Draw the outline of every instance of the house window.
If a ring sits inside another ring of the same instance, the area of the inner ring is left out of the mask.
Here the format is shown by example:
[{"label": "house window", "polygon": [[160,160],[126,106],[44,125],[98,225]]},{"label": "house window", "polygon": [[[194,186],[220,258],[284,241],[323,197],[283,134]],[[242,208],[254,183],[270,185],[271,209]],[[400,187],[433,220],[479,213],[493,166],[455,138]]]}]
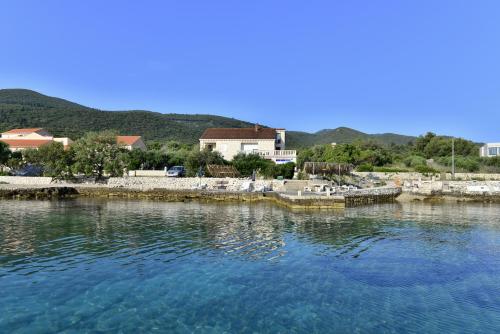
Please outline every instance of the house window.
[{"label": "house window", "polygon": [[281,144],[282,138],[281,139],[281,135],[282,134],[278,133],[276,135],[276,144]]},{"label": "house window", "polygon": [[488,148],[488,155],[491,156],[496,156],[498,152],[498,148],[496,147],[490,147],[492,148]]},{"label": "house window", "polygon": [[243,151],[247,153],[250,153],[254,151],[254,150],[258,150],[259,146],[258,143],[244,143],[242,144],[241,145],[241,151]]}]

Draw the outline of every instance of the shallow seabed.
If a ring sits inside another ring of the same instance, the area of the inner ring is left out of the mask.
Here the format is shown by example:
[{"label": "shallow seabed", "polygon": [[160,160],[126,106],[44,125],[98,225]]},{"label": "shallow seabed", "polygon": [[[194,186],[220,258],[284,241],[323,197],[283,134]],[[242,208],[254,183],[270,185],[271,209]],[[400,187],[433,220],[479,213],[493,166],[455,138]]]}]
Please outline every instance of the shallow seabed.
[{"label": "shallow seabed", "polygon": [[295,212],[270,205],[175,203],[140,201],[104,201],[79,199],[70,201],[0,201],[0,333],[102,332],[241,333],[495,333],[500,332],[500,205],[466,204],[461,205],[391,204],[334,211]]}]

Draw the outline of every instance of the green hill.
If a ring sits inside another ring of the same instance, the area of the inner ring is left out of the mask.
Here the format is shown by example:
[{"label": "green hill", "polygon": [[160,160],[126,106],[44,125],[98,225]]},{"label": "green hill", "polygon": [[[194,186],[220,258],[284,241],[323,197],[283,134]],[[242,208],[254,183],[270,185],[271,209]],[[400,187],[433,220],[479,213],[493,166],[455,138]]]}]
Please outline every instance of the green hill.
[{"label": "green hill", "polygon": [[317,144],[342,143],[351,143],[357,141],[366,141],[370,140],[375,141],[383,145],[397,144],[399,145],[406,144],[417,139],[414,137],[389,133],[379,134],[369,134],[345,127],[340,127],[335,129],[326,129],[313,133],[291,131],[287,133],[287,145],[294,148],[307,147]]},{"label": "green hill", "polygon": [[[0,132],[13,128],[36,127],[43,127],[56,136],[68,136],[75,139],[89,131],[114,130],[124,135],[142,135],[147,141],[156,140],[175,140],[186,143],[196,143],[204,130],[209,127],[248,127],[254,124],[232,118],[210,115],[166,114],[140,110],[124,111],[104,111],[83,106],[63,99],[47,96],[30,90],[20,89],[2,89],[0,93]],[[355,141],[372,139],[384,144],[403,144],[415,139],[413,137],[390,134],[371,135],[344,127],[331,130],[324,130],[314,133],[291,131],[287,132],[287,148],[297,148],[334,142],[339,143],[347,143]]]},{"label": "green hill", "polygon": [[251,123],[225,117],[207,115],[164,114],[141,110],[123,111],[104,111],[87,107],[61,99],[47,96],[33,91],[21,89],[2,89],[0,93],[0,131],[16,128],[31,127],[43,127],[56,136],[68,136],[74,139],[82,136],[85,132],[111,129],[125,135],[132,135],[137,134],[141,135],[147,140],[175,140],[193,144],[207,127],[250,127]]}]

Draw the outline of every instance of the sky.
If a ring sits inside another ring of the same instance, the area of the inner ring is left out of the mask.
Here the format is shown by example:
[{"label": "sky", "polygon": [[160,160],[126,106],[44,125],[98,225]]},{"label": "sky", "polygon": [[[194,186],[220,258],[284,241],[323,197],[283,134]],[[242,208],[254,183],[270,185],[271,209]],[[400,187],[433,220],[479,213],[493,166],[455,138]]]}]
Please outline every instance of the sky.
[{"label": "sky", "polygon": [[0,0],[0,88],[25,88],[104,110],[144,109],[165,113],[217,114],[275,127],[313,132],[321,129],[346,126],[370,133],[392,132],[417,136],[428,131],[467,138],[482,142],[500,141],[500,1],[422,0],[344,0],[306,1],[250,0],[106,1]]}]

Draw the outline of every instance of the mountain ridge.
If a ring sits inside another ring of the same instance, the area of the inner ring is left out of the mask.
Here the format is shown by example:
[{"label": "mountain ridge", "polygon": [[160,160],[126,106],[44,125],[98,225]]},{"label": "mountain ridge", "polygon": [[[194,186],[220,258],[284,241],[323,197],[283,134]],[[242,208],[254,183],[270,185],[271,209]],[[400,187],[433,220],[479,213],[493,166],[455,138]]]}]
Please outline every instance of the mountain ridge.
[{"label": "mountain ridge", "polygon": [[[60,98],[48,96],[31,90],[23,89],[0,89],[0,132],[13,128],[26,127],[41,127],[45,128],[56,136],[67,136],[75,139],[89,131],[114,130],[124,135],[138,134],[143,136],[145,140],[150,141],[176,140],[182,142],[192,144],[197,143],[198,139],[207,127],[251,127],[253,123],[232,118],[207,114],[188,114],[162,113],[144,110],[121,110],[107,111],[89,107]],[[332,129],[325,129],[312,133],[301,131],[287,131],[287,148],[298,148],[335,142],[340,143],[349,143],[359,140],[372,140],[388,146],[390,143],[403,144],[413,141],[415,137],[391,133],[375,134],[368,134],[345,126]]]}]

